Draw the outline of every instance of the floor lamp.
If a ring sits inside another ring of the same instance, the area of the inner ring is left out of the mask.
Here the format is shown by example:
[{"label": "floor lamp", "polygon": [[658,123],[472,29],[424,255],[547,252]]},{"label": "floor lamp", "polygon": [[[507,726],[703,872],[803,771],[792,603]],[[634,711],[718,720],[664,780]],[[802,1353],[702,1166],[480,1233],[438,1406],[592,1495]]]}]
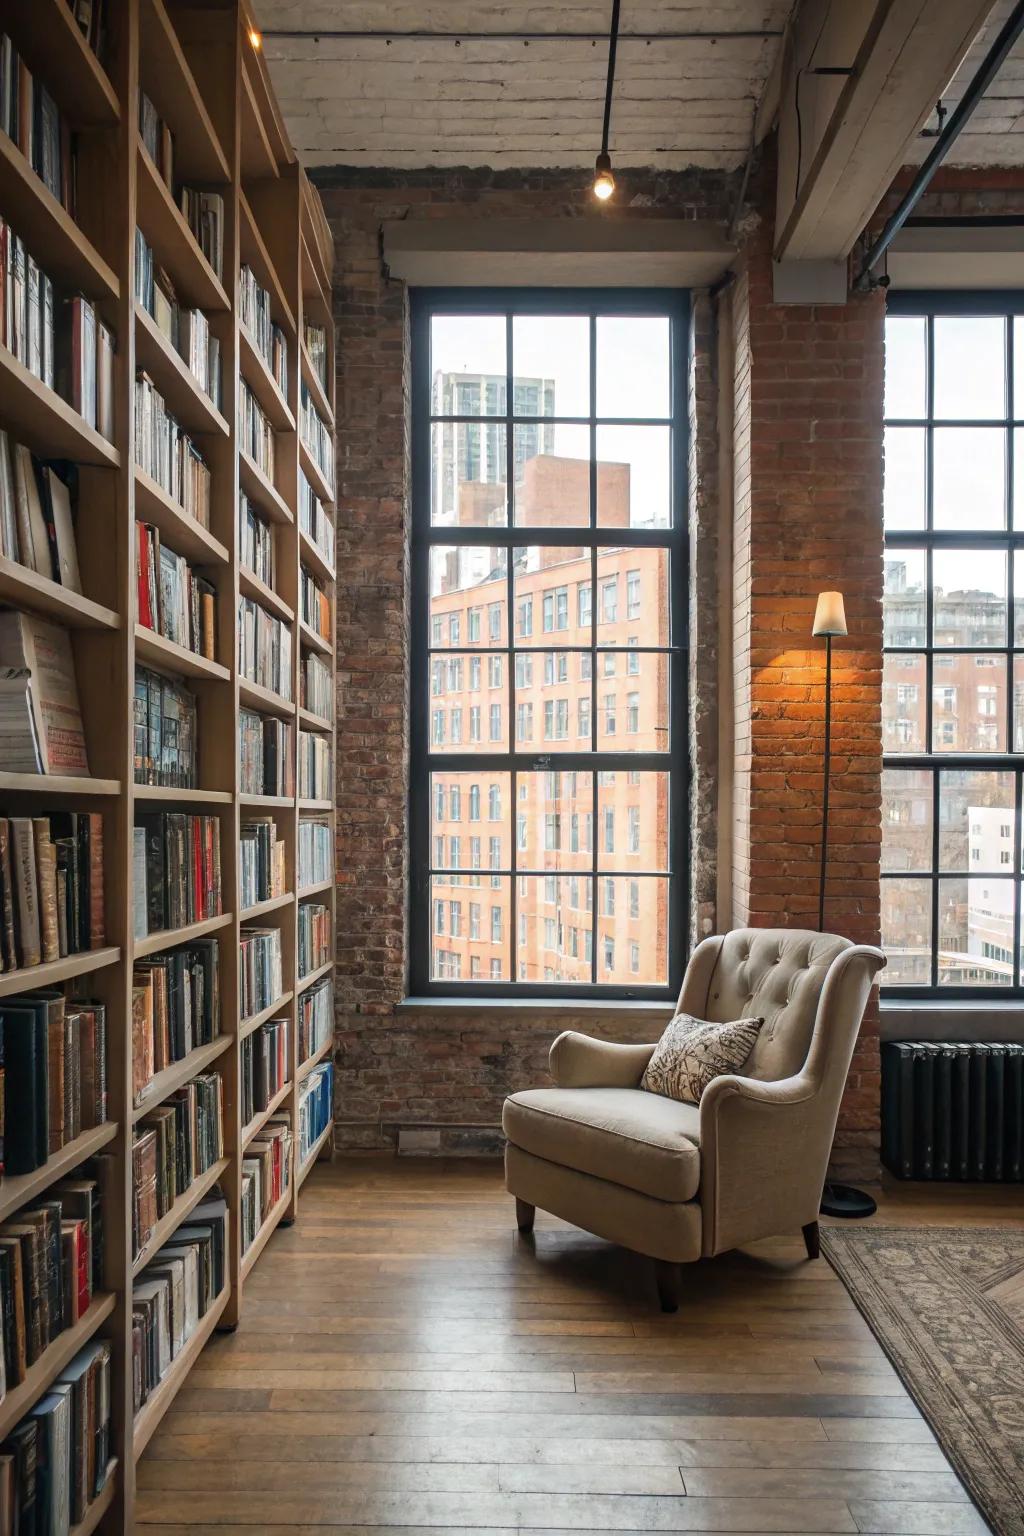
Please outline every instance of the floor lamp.
[{"label": "floor lamp", "polygon": [[[826,591],[818,596],[812,632],[814,637],[824,637],[826,644],[823,799],[818,916],[818,930],[824,932],[825,900],[827,868],[831,742],[831,683],[832,641],[834,637],[848,635],[843,596],[839,591]],[[866,1193],[848,1185],[826,1182],[822,1193],[821,1213],[832,1217],[857,1218],[870,1216],[876,1211],[876,1202]]]}]

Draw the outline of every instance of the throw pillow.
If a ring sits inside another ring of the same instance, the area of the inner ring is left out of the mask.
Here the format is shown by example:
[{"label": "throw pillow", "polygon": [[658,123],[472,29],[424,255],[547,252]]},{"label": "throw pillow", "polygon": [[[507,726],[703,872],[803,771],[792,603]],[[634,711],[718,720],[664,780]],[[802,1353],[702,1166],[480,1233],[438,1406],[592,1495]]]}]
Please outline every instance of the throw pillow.
[{"label": "throw pillow", "polygon": [[641,1080],[640,1088],[684,1103],[699,1104],[703,1091],[714,1078],[739,1070],[750,1055],[765,1020],[754,1017],[723,1023],[708,1022],[682,1012],[673,1018],[657,1045]]}]

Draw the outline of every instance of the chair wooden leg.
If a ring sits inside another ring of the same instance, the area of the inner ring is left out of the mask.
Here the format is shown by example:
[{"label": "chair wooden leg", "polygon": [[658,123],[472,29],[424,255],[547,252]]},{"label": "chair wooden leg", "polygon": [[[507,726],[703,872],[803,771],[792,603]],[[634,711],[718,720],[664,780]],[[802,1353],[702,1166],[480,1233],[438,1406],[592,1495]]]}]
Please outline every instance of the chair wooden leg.
[{"label": "chair wooden leg", "polygon": [[819,1222],[815,1221],[803,1226],[802,1230],[808,1258],[812,1260],[819,1258],[820,1254]]},{"label": "chair wooden leg", "polygon": [[535,1206],[516,1196],[516,1218],[519,1231],[524,1234],[530,1234],[533,1230],[536,1210]]},{"label": "chair wooden leg", "polygon": [[678,1310],[681,1293],[681,1266],[667,1261],[655,1260],[655,1275],[662,1313],[674,1313]]}]

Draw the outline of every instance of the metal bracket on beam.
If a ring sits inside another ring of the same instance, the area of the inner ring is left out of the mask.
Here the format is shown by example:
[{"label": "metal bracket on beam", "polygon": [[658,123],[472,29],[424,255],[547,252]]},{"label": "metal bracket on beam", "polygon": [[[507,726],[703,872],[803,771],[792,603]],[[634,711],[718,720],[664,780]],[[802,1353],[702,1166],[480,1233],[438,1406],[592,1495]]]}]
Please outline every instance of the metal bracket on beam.
[{"label": "metal bracket on beam", "polygon": [[848,298],[848,262],[823,259],[773,261],[773,301],[778,304],[799,305],[844,305]]}]

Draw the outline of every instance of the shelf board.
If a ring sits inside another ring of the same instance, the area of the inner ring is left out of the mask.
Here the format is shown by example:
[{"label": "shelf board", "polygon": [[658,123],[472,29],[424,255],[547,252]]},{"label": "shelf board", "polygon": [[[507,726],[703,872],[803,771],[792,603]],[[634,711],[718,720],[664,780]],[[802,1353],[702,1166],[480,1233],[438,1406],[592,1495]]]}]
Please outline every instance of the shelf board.
[{"label": "shelf board", "polygon": [[282,1085],[281,1089],[271,1098],[265,1110],[260,1111],[243,1129],[241,1139],[241,1148],[243,1152],[247,1149],[255,1137],[285,1102],[293,1085],[289,1080]]},{"label": "shelf board", "polygon": [[114,468],[121,464],[118,450],[95,430],[58,394],[29,372],[6,347],[0,345],[0,398],[3,402],[3,424],[16,439],[44,458],[65,458],[79,463]]},{"label": "shelf board", "polygon": [[64,627],[74,630],[82,629],[115,631],[120,628],[120,618],[116,611],[94,602],[90,599],[17,562],[0,556],[0,600],[22,609],[43,613],[60,621]]},{"label": "shelf board", "polygon": [[241,1274],[243,1281],[252,1270],[270,1237],[276,1229],[289,1205],[292,1191],[290,1183],[279,1199],[268,1213],[249,1247],[242,1257]]},{"label": "shelf board", "polygon": [[239,564],[239,585],[243,594],[257,600],[278,618],[289,624],[294,622],[294,610],[271,588],[245,566]]},{"label": "shelf board", "polygon": [[30,1200],[35,1199],[54,1183],[68,1174],[86,1160],[114,1140],[118,1131],[118,1123],[110,1121],[83,1133],[50,1157],[45,1164],[30,1173],[4,1176],[0,1181],[0,1221],[6,1221],[18,1209]]},{"label": "shelf board", "polygon": [[282,909],[294,903],[295,897],[294,892],[287,892],[282,895],[265,900],[240,911],[239,916],[239,921],[249,923],[256,921],[266,915]]},{"label": "shelf board", "polygon": [[294,796],[264,795],[243,793],[239,795],[240,807],[253,809],[264,808],[293,808],[295,804]]},{"label": "shelf board", "polygon": [[120,948],[111,946],[87,951],[35,966],[7,972],[0,975],[0,997],[8,997],[30,989],[53,987],[69,979],[89,974],[118,962],[121,956]]},{"label": "shelf board", "polygon": [[230,304],[225,289],[203,254],[169,189],[136,134],[138,221],[146,240],[153,248],[158,261],[170,274],[179,300],[208,311],[228,311]]},{"label": "shelf board", "polygon": [[300,436],[299,448],[301,468],[315,493],[326,507],[333,507],[335,498],[334,489],[317,463],[306,443]]},{"label": "shelf board", "polygon": [[227,1170],[230,1164],[229,1157],[223,1157],[195,1179],[186,1191],[178,1196],[164,1217],[159,1220],[148,1243],[134,1260],[132,1266],[132,1278],[137,1277],[146,1266]]},{"label": "shelf board", "polygon": [[113,270],[98,252],[71,215],[46,187],[15,143],[4,133],[0,131],[0,207],[30,252],[40,261],[46,273],[66,288],[84,293],[90,299],[116,304],[119,293],[119,281]]},{"label": "shelf board", "polygon": [[333,810],[333,802],[329,799],[300,799],[298,805],[300,812],[306,811],[321,812],[329,812]]},{"label": "shelf board", "polygon": [[303,976],[299,977],[296,986],[297,991],[305,990],[311,986],[323,977],[333,971],[336,962],[332,959],[313,971]]},{"label": "shelf board", "polygon": [[300,639],[301,643],[323,655],[329,656],[333,655],[333,646],[330,640],[325,638],[307,624],[305,620],[300,620]]},{"label": "shelf board", "polygon": [[295,419],[282,391],[265,358],[245,324],[239,323],[239,356],[241,373],[273,426],[278,432],[295,432]]},{"label": "shelf board", "polygon": [[157,931],[135,941],[133,957],[137,959],[204,937],[233,923],[233,914],[225,913],[175,929]]},{"label": "shelf board", "polygon": [[136,301],[134,308],[136,356],[138,365],[152,378],[174,416],[193,435],[213,434],[226,437],[229,431],[227,421],[201,386],[183,359],[146,309]]},{"label": "shelf board", "polygon": [[290,991],[286,991],[269,1005],[257,1014],[241,1021],[238,1032],[239,1041],[245,1039],[264,1023],[275,1017],[278,1013],[290,1003],[294,994]]},{"label": "shelf board", "polygon": [[113,1293],[96,1294],[89,1307],[77,1323],[61,1332],[27,1371],[24,1379],[16,1385],[9,1385],[0,1405],[0,1438],[4,1438],[42,1395],[59,1374],[113,1313],[117,1299]]},{"label": "shelf board", "polygon": [[139,71],[141,87],[152,100],[161,118],[167,122],[173,131],[175,172],[182,180],[203,183],[227,182],[231,177],[228,163],[173,25],[162,0],[145,0],[141,7]]},{"label": "shelf board", "polygon": [[318,715],[303,707],[299,711],[300,722],[305,728],[331,733],[334,728],[333,723],[330,719]]},{"label": "shelf board", "polygon": [[299,900],[309,899],[317,895],[328,893],[332,890],[334,883],[333,876],[327,879],[316,883],[307,887],[301,888],[297,894]]},{"label": "shelf board", "polygon": [[137,518],[156,527],[174,551],[197,564],[227,563],[230,558],[228,549],[167,494],[152,478],[136,465],[133,469],[135,509]]},{"label": "shelf board", "polygon": [[300,528],[300,556],[303,561],[332,584],[335,580],[335,571],[324,554],[306,532]]},{"label": "shelf board", "polygon": [[74,776],[2,772],[0,776],[0,794],[30,793],[62,798],[87,796],[116,797],[121,793],[121,780],[88,776]]},{"label": "shelf board", "polygon": [[316,369],[304,340],[301,343],[300,357],[303,377],[311,393],[314,404],[327,425],[334,429],[335,418],[323,383]]},{"label": "shelf board", "polygon": [[170,1094],[184,1085],[227,1051],[233,1042],[234,1036],[230,1033],[221,1035],[208,1044],[195,1048],[183,1058],[157,1073],[143,1089],[140,1101],[132,1109],[132,1125],[137,1124],[140,1119],[153,1108],[165,1101]]},{"label": "shelf board", "polygon": [[35,0],[30,4],[17,6],[15,23],[11,28],[15,45],[32,68],[39,71],[71,122],[78,127],[115,127],[121,118],[118,98],[108,77],[78,27],[66,0]]},{"label": "shelf board", "polygon": [[250,266],[263,287],[271,292],[273,318],[289,335],[294,342],[297,336],[295,316],[288,302],[274,263],[260,232],[252,208],[244,191],[240,188],[239,195],[241,261]]},{"label": "shelf board", "polygon": [[232,803],[234,795],[229,791],[175,788],[157,785],[139,784],[133,785],[135,800],[194,805],[228,805]]},{"label": "shelf board", "polygon": [[306,1158],[299,1168],[297,1176],[297,1187],[301,1187],[307,1175],[314,1165],[321,1151],[332,1135],[334,1127],[331,1120],[312,1146]]},{"label": "shelf board", "polygon": [[92,1536],[111,1507],[117,1490],[118,1465],[115,1457],[108,1463],[105,1483],[101,1491],[88,1507],[82,1521],[70,1527],[69,1536]]},{"label": "shelf board", "polygon": [[252,502],[273,522],[289,525],[294,523],[294,516],[281,494],[245,450],[239,448],[239,472],[241,488]]},{"label": "shelf board", "polygon": [[140,624],[135,624],[135,657],[147,664],[193,678],[218,681],[230,681],[231,674],[227,668],[179,645]]},{"label": "shelf board", "polygon": [[333,1038],[326,1042],[309,1058],[298,1066],[297,1075],[297,1082],[302,1083],[310,1074],[334,1049],[334,1042]]},{"label": "shelf board", "polygon": [[[332,318],[331,285],[319,248],[318,236],[310,229],[308,239],[306,230],[303,226],[300,230],[300,276],[303,310],[314,312],[319,321],[330,327]],[[306,199],[303,195],[302,213],[304,217],[307,213]]]},{"label": "shelf board", "polygon": [[241,173],[244,181],[279,178],[279,171],[275,155],[269,141],[256,100],[248,69],[242,68],[241,116]]},{"label": "shelf board", "polygon": [[[282,718],[293,718],[297,713],[295,704],[285,699],[270,689],[244,679],[239,678],[239,699],[245,706],[255,710],[272,713]],[[286,803],[291,804],[293,797],[287,797]]]},{"label": "shelf board", "polygon": [[226,1279],[223,1288],[213,1300],[191,1336],[171,1362],[164,1377],[155,1387],[135,1418],[132,1438],[134,1459],[138,1460],[202,1350],[214,1331],[225,1309],[231,1293],[230,1282]]}]

